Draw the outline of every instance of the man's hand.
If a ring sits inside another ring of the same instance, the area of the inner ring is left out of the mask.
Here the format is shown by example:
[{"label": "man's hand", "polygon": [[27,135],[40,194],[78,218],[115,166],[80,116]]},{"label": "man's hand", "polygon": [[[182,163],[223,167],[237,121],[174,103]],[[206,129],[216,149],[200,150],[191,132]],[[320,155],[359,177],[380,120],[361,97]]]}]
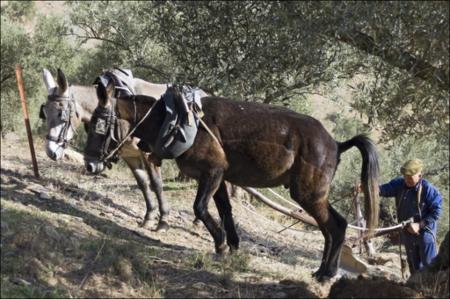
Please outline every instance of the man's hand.
[{"label": "man's hand", "polygon": [[406,227],[408,232],[414,235],[419,235],[420,227],[420,223],[416,222],[418,223],[409,223]]}]

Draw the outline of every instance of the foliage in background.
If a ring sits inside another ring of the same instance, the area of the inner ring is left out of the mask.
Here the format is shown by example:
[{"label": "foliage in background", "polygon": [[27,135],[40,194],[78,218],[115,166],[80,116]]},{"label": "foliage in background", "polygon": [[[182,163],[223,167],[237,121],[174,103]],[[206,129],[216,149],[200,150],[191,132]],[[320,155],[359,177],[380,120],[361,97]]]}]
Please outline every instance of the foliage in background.
[{"label": "foliage in background", "polygon": [[34,2],[10,1],[1,9],[1,111],[1,125],[0,129],[3,134],[9,131],[23,131],[23,123],[15,73],[15,65],[19,63],[22,69],[26,96],[32,127],[39,128],[41,123],[38,119],[38,109],[41,104],[46,101],[46,92],[42,79],[42,69],[46,68],[55,73],[58,67],[62,67],[69,76],[73,75],[77,70],[83,52],[79,50],[73,42],[64,37],[67,33],[67,25],[59,18],[55,16],[36,16],[36,23],[32,32],[27,32],[26,25],[30,23],[35,15],[26,13],[33,10]]},{"label": "foliage in background", "polygon": [[[108,44],[127,57],[126,62],[136,68],[145,67],[149,75],[166,77],[164,79],[194,83],[217,94],[248,100],[288,105],[293,101],[306,101],[295,96],[317,91],[318,85],[333,84],[340,78],[353,78],[360,74],[375,78],[354,86],[356,95],[353,107],[369,118],[369,125],[383,129],[385,141],[404,135],[428,136],[430,132],[448,140],[448,73],[449,69],[448,54],[448,2],[317,2],[229,2],[225,1],[203,2],[107,2],[73,2],[72,22],[83,32],[77,35],[84,40],[96,40]],[[106,55],[114,55],[109,50]],[[164,61],[155,57],[164,57]]]},{"label": "foliage in background", "polygon": [[154,41],[154,33],[156,29],[153,19],[142,12],[144,6],[153,6],[152,2],[127,1],[123,2],[97,1],[88,2],[83,1],[75,1],[66,3],[70,12],[71,22],[74,26],[71,33],[83,44],[94,43],[95,49],[91,56],[87,57],[83,64],[90,67],[84,67],[85,72],[79,78],[87,84],[104,69],[116,66],[131,68],[135,76],[156,83],[164,83],[170,81],[164,72],[170,64],[170,59],[167,55],[165,50]]}]

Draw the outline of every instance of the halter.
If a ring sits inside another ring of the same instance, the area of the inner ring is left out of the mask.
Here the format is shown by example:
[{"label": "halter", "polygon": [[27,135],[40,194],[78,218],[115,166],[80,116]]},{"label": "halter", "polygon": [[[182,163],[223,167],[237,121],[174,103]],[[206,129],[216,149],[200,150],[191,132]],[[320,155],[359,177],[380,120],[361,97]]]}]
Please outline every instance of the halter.
[{"label": "halter", "polygon": [[[46,135],[46,139],[57,143],[63,143],[63,147],[65,148],[68,142],[67,135],[70,126],[75,134],[75,130],[72,126],[72,118],[73,114],[76,110],[76,103],[73,97],[73,94],[70,94],[70,96],[62,96],[54,94],[50,94],[52,95],[48,95],[47,100],[50,102],[68,102],[64,109],[60,109],[60,113],[59,118],[64,122],[64,126],[57,137],[50,136],[49,134]],[[40,110],[39,118],[46,120],[47,116],[45,109],[46,104],[42,104]]]},{"label": "halter", "polygon": [[[98,154],[101,161],[110,166],[109,160],[116,157],[108,151],[111,141],[112,140],[118,142],[114,135],[114,132],[117,125],[117,117],[115,113],[115,102],[110,108],[98,107],[95,110],[92,116],[92,129],[97,138],[100,137],[102,141],[99,147],[88,151],[86,154],[89,156],[91,154],[95,155]],[[106,136],[105,138],[99,136],[101,135]]]}]

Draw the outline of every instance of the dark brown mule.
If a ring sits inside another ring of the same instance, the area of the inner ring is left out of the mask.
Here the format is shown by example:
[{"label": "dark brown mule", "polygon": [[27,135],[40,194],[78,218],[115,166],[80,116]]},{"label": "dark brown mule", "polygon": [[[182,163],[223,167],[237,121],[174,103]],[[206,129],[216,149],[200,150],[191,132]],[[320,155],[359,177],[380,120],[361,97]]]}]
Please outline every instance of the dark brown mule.
[{"label": "dark brown mule", "polygon": [[[219,97],[203,97],[202,102],[204,115],[203,120],[220,142],[217,142],[201,125],[192,147],[175,160],[182,173],[198,180],[198,188],[193,210],[197,218],[201,219],[213,237],[217,253],[222,253],[226,247],[225,236],[231,250],[238,249],[239,239],[235,229],[229,197],[224,180],[240,186],[269,187],[283,185],[289,188],[291,197],[303,207],[317,222],[325,238],[323,258],[319,270],[313,274],[321,281],[335,275],[338,271],[341,250],[344,240],[347,222],[327,201],[330,186],[342,153],[355,145],[361,153],[363,160],[361,179],[365,195],[365,208],[369,225],[372,229],[377,225],[378,213],[378,196],[377,192],[378,158],[375,148],[369,138],[364,135],[358,135],[345,142],[336,142],[316,119],[284,108],[255,103],[241,102]],[[112,99],[112,86],[98,86],[99,108],[114,110],[123,119],[134,124],[154,105],[149,116],[136,130],[133,134],[151,145],[155,143],[164,117],[164,103],[143,95],[126,99]],[[222,220],[220,224],[211,217],[207,208],[211,197],[213,198]],[[170,88],[166,91],[172,93],[177,97],[181,96],[177,88]],[[134,114],[135,108],[139,113]]]}]

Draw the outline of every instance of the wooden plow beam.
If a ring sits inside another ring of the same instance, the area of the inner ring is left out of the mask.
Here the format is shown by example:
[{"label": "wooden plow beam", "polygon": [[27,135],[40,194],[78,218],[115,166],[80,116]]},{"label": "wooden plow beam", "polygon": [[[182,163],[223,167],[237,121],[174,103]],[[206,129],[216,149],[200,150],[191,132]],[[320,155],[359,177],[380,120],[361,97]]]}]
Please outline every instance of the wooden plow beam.
[{"label": "wooden plow beam", "polygon": [[[362,241],[401,230],[404,226],[413,221],[410,219],[392,227],[375,229],[374,228],[373,233],[369,234],[369,230],[367,228],[356,226],[349,224],[347,227],[361,231],[359,238],[347,238],[343,247],[341,254],[341,267],[349,271],[359,273],[367,272],[368,264],[357,257],[353,254],[352,248]],[[242,189],[273,209],[283,214],[291,217],[318,228],[318,225],[314,218],[311,216],[298,205],[295,203],[285,199],[270,189],[268,190],[294,207],[294,211],[285,207],[273,201],[255,189],[248,187],[242,187]]]}]

